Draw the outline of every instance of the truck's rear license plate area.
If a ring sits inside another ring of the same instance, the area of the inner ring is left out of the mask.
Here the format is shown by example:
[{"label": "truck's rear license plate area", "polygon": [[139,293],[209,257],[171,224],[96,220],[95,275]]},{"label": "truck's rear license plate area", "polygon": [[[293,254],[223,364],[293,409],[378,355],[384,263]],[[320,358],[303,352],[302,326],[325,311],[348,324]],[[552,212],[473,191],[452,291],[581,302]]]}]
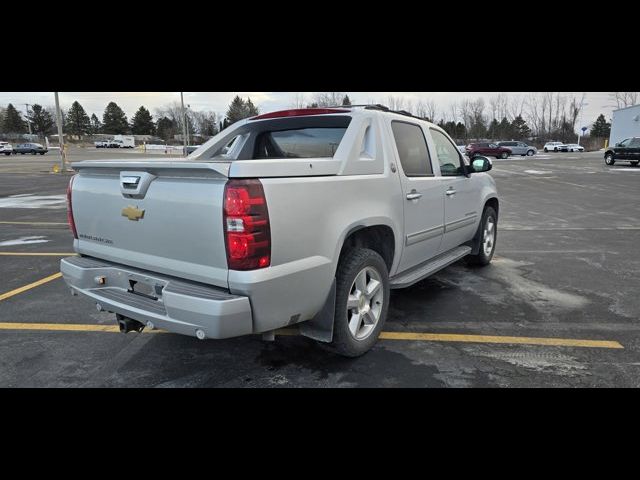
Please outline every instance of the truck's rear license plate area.
[{"label": "truck's rear license plate area", "polygon": [[130,287],[128,291],[131,293],[155,300],[158,300],[158,294],[160,294],[162,290],[162,286],[156,286],[142,282],[134,280],[129,280]]}]

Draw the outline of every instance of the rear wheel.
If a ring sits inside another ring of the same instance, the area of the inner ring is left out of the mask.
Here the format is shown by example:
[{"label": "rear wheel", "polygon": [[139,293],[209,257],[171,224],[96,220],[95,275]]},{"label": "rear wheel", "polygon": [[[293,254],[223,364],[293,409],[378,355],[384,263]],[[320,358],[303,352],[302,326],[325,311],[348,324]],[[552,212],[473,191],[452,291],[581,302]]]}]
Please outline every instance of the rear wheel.
[{"label": "rear wheel", "polygon": [[605,155],[605,164],[608,165],[614,165],[615,163],[614,155],[611,153],[609,153]]},{"label": "rear wheel", "polygon": [[497,236],[497,215],[493,207],[487,206],[484,211],[478,231],[476,234],[480,241],[480,245],[478,253],[474,255],[468,255],[466,258],[467,264],[484,266],[490,263],[494,254]]},{"label": "rear wheel", "polygon": [[505,152],[503,152],[502,154],[501,152],[500,158],[504,159],[508,158],[509,154]]},{"label": "rear wheel", "polygon": [[526,154],[528,156],[532,156],[534,155],[534,151],[532,150],[528,150]]},{"label": "rear wheel", "polygon": [[336,277],[336,296],[333,339],[331,343],[324,345],[332,351],[341,355],[349,357],[356,357],[362,355],[372,348],[376,342],[384,325],[387,315],[390,291],[387,266],[381,256],[373,250],[362,248],[356,248],[345,253],[339,264]]},{"label": "rear wheel", "polygon": [[545,146],[544,151],[546,154],[548,151],[548,150]]}]

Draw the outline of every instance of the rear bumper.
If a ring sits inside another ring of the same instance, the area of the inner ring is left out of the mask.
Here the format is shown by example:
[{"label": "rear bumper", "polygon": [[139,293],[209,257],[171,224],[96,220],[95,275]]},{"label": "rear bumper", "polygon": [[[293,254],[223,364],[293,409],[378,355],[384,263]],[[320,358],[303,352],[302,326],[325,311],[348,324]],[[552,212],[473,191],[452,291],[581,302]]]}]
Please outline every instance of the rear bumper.
[{"label": "rear bumper", "polygon": [[[61,260],[60,269],[66,283],[76,292],[85,295],[95,301],[104,310],[120,314],[146,324],[150,321],[156,327],[172,332],[196,337],[196,330],[202,330],[207,338],[221,339],[253,333],[251,304],[247,296],[233,295],[224,289],[183,280],[89,257],[69,257]],[[131,293],[131,282],[145,284],[152,290],[157,300],[149,297]],[[98,285],[96,277],[104,277],[104,284]]]}]

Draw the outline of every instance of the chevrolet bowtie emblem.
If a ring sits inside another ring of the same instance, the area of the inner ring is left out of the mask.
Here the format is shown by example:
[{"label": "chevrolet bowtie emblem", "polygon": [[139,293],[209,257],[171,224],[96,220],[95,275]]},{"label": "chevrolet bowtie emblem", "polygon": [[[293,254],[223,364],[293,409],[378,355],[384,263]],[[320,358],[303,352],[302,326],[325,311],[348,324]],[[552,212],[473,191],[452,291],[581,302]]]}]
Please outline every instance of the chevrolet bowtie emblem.
[{"label": "chevrolet bowtie emblem", "polygon": [[129,220],[136,221],[144,217],[145,210],[143,209],[141,210],[136,207],[130,206],[125,207],[127,208],[123,208],[121,214],[129,219]]}]

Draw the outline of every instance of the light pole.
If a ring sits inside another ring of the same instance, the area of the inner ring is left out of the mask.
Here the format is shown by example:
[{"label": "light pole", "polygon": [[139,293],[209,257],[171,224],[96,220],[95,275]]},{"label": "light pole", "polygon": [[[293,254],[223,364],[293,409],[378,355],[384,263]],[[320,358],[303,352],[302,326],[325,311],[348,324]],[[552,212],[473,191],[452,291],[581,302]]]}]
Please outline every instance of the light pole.
[{"label": "light pole", "polygon": [[58,92],[54,92],[55,94],[56,117],[59,143],[60,151],[60,173],[64,172],[65,168],[64,143],[63,133],[62,128],[62,117],[60,108],[59,103]]},{"label": "light pole", "polygon": [[186,122],[186,114],[184,104],[183,96],[183,92],[180,92],[181,98],[182,113],[183,127],[183,144],[184,146],[183,151],[184,155],[186,155],[187,149],[187,143]]},{"label": "light pole", "polygon": [[582,131],[582,122],[584,107],[590,105],[587,103],[582,102],[580,105],[581,107],[580,113],[579,128],[578,139],[577,144],[580,145],[580,140]]}]

